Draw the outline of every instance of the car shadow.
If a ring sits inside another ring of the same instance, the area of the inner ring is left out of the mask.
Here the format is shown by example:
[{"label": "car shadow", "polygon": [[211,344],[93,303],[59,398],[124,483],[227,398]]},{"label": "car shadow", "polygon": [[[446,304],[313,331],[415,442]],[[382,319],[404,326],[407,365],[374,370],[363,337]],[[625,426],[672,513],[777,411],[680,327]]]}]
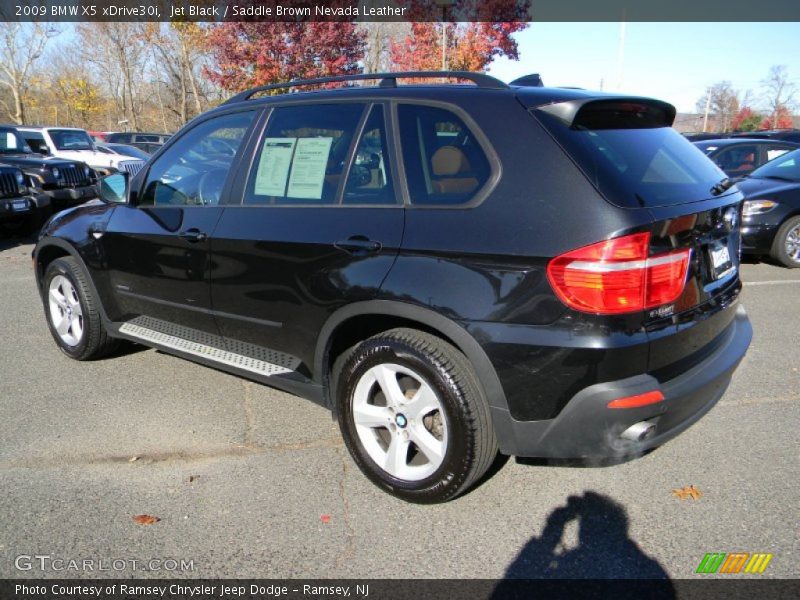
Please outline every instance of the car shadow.
[{"label": "car shadow", "polygon": [[[582,496],[570,496],[565,506],[558,507],[550,513],[541,534],[530,539],[505,571],[504,580],[498,583],[492,595],[494,599],[513,597],[524,590],[516,579],[635,579],[660,580],[654,585],[648,581],[648,598],[675,598],[674,587],[665,570],[656,560],[644,553],[628,534],[629,521],[624,507],[607,496],[593,491],[586,491]],[[564,539],[568,525],[574,521],[577,526],[577,546],[568,548]]]},{"label": "car shadow", "polygon": [[0,252],[25,245],[34,244],[36,240],[36,233],[26,234],[21,234],[13,230],[9,230],[4,226],[0,226]]}]

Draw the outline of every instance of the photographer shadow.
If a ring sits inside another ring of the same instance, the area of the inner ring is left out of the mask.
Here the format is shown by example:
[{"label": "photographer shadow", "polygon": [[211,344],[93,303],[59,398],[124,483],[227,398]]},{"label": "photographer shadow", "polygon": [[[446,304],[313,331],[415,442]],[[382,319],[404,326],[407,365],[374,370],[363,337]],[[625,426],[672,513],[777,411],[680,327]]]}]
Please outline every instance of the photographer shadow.
[{"label": "photographer shadow", "polygon": [[[504,581],[499,583],[493,594],[494,598],[513,596],[513,592],[521,591],[513,580],[526,579],[635,579],[660,580],[657,586],[650,589],[649,598],[675,598],[674,588],[666,572],[656,560],[646,555],[628,535],[628,518],[624,508],[607,496],[587,490],[582,496],[570,496],[566,505],[555,509],[549,516],[540,536],[531,538],[506,570]],[[571,521],[576,521],[578,528],[578,546],[567,549],[563,540],[566,528]]]}]

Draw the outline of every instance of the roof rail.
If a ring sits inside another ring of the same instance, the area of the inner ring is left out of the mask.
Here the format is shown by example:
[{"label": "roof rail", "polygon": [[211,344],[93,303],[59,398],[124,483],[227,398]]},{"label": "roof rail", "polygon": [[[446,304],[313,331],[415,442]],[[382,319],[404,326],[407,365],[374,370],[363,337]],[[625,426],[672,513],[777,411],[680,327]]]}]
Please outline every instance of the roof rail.
[{"label": "roof rail", "polygon": [[544,85],[540,76],[537,72],[533,74],[525,75],[510,82],[509,86],[534,87],[543,87]]},{"label": "roof rail", "polygon": [[397,87],[397,79],[406,78],[439,78],[462,79],[474,82],[479,88],[494,89],[507,89],[508,85],[498,79],[482,73],[463,71],[410,71],[406,72],[376,73],[332,76],[310,79],[298,80],[282,83],[278,83],[255,87],[240,93],[227,100],[225,104],[240,102],[249,100],[256,94],[273,90],[293,88],[302,86],[341,82],[368,80],[380,80],[379,87]]}]

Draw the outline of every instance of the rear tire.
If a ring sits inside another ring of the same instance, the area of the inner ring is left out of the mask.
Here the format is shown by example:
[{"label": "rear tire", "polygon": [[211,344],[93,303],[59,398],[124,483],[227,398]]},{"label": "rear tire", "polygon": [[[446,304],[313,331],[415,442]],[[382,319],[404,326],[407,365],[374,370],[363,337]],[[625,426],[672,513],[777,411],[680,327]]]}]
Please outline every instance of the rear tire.
[{"label": "rear tire", "polygon": [[785,221],[778,230],[775,236],[772,247],[771,254],[772,258],[789,268],[800,268],[800,216],[794,216]]},{"label": "rear tire", "polygon": [[99,302],[92,292],[86,273],[73,257],[64,257],[55,260],[47,266],[43,280],[42,296],[48,325],[58,347],[69,357],[78,360],[89,360],[99,358],[113,352],[118,345],[118,341],[108,335],[103,325],[99,308]]},{"label": "rear tire", "polygon": [[412,329],[395,329],[374,336],[345,353],[341,369],[334,374],[334,391],[339,425],[348,450],[361,471],[379,487],[404,500],[419,503],[436,503],[451,500],[467,490],[479,480],[493,462],[498,451],[487,403],[470,364],[466,357],[450,344],[432,335]]}]

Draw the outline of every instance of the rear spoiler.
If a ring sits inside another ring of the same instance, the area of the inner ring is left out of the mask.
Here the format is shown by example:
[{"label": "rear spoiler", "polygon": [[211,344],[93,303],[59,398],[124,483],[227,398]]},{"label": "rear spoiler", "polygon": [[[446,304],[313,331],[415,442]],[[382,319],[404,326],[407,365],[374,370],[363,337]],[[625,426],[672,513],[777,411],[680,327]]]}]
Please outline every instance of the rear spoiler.
[{"label": "rear spoiler", "polygon": [[676,115],[676,107],[666,102],[644,97],[609,96],[611,97],[577,98],[536,107],[534,110],[543,112],[559,120],[570,128],[587,129],[615,129],[671,127]]}]

